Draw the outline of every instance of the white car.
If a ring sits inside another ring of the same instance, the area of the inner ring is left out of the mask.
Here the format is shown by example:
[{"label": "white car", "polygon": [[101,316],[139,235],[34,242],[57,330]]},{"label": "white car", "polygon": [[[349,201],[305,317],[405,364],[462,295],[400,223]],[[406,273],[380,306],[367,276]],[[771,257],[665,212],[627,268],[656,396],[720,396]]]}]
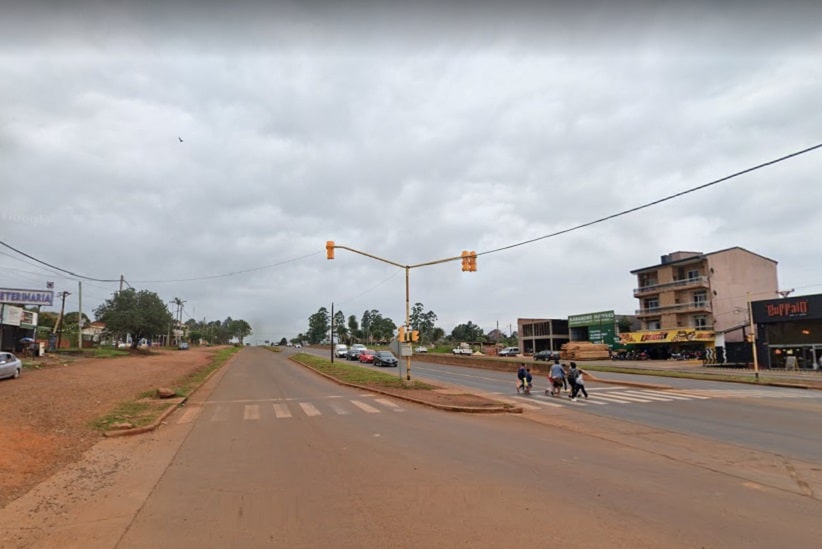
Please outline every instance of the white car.
[{"label": "white car", "polygon": [[11,353],[4,352],[0,354],[0,379],[7,378],[18,378],[22,371],[22,363],[16,356]]},{"label": "white car", "polygon": [[419,353],[427,353],[428,351],[427,347],[423,346],[419,346],[414,349],[414,352]]},{"label": "white car", "polygon": [[347,345],[343,344],[337,344],[335,347],[334,355],[338,358],[345,357],[347,353],[348,349]]}]

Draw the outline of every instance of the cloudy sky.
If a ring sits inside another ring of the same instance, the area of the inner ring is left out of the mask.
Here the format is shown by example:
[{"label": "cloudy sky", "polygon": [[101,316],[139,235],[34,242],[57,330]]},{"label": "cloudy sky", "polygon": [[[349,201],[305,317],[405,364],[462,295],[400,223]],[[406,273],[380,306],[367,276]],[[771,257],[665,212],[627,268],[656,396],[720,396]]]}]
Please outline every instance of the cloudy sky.
[{"label": "cloudy sky", "polygon": [[822,148],[629,214],[569,232],[563,231],[682,192],[822,143],[822,10],[817,2],[630,2],[525,3],[418,2],[401,9],[391,2],[132,2],[33,2],[5,5],[0,30],[0,241],[34,258],[86,278],[65,274],[0,245],[0,287],[68,290],[67,310],[77,310],[78,279],[83,281],[83,311],[89,314],[118,288],[121,273],[130,286],[185,300],[185,318],[243,318],[253,326],[255,340],[289,338],[307,329],[307,318],[322,306],[358,316],[373,308],[400,324],[405,314],[405,270],[343,249],[326,261],[325,240],[408,266],[478,251],[477,272],[462,273],[459,261],[410,269],[410,299],[435,312],[445,332],[469,320],[485,329],[516,327],[517,317],[562,317],[606,309],[629,315],[638,307],[631,270],[659,263],[660,255],[679,250],[710,252],[737,245],[778,261],[780,288],[796,288],[796,295],[822,292]]}]

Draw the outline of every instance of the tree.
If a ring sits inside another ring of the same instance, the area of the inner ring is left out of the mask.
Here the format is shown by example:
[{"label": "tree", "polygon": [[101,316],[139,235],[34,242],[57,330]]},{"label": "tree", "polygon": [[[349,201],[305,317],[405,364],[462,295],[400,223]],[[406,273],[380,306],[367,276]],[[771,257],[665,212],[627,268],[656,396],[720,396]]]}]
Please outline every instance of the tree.
[{"label": "tree", "polygon": [[421,341],[433,341],[433,333],[438,316],[433,311],[423,312],[423,304],[418,302],[413,307],[410,315],[409,322],[412,329],[420,332]]},{"label": "tree", "polygon": [[334,315],[334,328],[336,333],[337,339],[337,343],[341,343],[345,340],[348,340],[348,330],[345,323],[345,316],[342,311],[336,311]]},{"label": "tree", "polygon": [[156,335],[166,333],[173,320],[163,301],[156,293],[145,290],[137,291],[130,288],[119,292],[95,309],[95,316],[97,320],[105,323],[107,331],[122,338],[131,333],[132,341],[132,347],[136,348],[139,341],[144,338],[149,339]]},{"label": "tree", "polygon": [[360,340],[362,339],[362,334],[359,328],[359,324],[355,315],[350,315],[348,318],[348,330],[351,341],[353,342],[355,339]]},{"label": "tree", "polygon": [[279,345],[282,346],[286,346],[288,342],[286,338],[287,337],[282,337],[280,341],[279,340]]},{"label": "tree", "polygon": [[231,338],[237,338],[242,345],[244,338],[252,333],[252,327],[244,320],[240,319],[238,320],[231,320],[228,326],[228,332]]},{"label": "tree", "polygon": [[460,324],[453,329],[451,336],[455,341],[463,341],[476,342],[484,339],[484,335],[482,330],[479,326],[475,325],[469,320],[466,324]]},{"label": "tree", "polygon": [[309,328],[306,336],[309,344],[318,344],[325,340],[330,328],[330,315],[325,307],[321,307],[317,312],[309,317]]}]

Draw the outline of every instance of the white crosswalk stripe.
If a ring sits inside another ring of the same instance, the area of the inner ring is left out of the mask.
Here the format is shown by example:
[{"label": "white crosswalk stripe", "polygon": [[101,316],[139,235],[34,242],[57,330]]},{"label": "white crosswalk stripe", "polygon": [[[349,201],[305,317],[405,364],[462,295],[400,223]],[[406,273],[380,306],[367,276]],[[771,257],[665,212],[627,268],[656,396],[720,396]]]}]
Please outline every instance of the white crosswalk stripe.
[{"label": "white crosswalk stripe", "polygon": [[[384,412],[401,413],[407,411],[403,406],[387,398],[379,397],[372,393],[360,395],[360,399],[347,399],[337,396],[328,397],[324,400],[311,402],[288,398],[264,400],[253,403],[246,401],[235,401],[214,403],[207,420],[214,422],[227,422],[233,418],[245,421],[259,421],[288,419],[302,416],[312,418],[325,415],[348,416],[354,413],[378,414]],[[199,406],[190,408],[177,417],[176,423],[180,424],[193,422],[206,407]]]}]

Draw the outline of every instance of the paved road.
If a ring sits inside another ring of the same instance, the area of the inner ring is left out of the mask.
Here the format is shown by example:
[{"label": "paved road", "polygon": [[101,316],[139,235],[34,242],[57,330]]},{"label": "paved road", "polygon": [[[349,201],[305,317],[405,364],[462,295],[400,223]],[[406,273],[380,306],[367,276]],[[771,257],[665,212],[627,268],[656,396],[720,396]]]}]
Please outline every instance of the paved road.
[{"label": "paved road", "polygon": [[[577,421],[583,408],[558,407],[551,416],[506,414],[490,416],[441,412],[339,386],[265,349],[246,349],[230,365],[212,393],[169,419],[169,432],[184,431],[185,440],[116,547],[494,547],[554,545],[572,547],[810,547],[822,537],[822,526],[817,519],[822,503],[796,483],[795,475],[805,478],[809,469],[797,466],[776,476],[765,456],[742,472],[725,473],[716,464],[730,465],[752,457],[731,446],[686,440],[656,431],[651,438],[610,419],[593,417],[581,426]],[[682,448],[680,455],[669,455],[674,447]]]},{"label": "paved road", "polygon": [[[446,385],[461,386],[506,402],[514,403],[531,412],[549,414],[558,409],[569,408],[581,413],[626,420],[685,434],[696,435],[801,459],[818,460],[822,455],[822,442],[817,434],[822,433],[822,391],[713,381],[593,371],[593,376],[611,383],[590,382],[586,385],[590,398],[572,402],[565,398],[553,398],[544,394],[549,384],[542,373],[535,378],[535,390],[529,395],[518,395],[514,388],[513,374],[483,369],[436,364],[427,362],[412,362],[412,371],[415,377]],[[674,363],[657,366],[684,369],[686,365]],[[637,387],[633,384],[647,384],[658,387]]]}]

